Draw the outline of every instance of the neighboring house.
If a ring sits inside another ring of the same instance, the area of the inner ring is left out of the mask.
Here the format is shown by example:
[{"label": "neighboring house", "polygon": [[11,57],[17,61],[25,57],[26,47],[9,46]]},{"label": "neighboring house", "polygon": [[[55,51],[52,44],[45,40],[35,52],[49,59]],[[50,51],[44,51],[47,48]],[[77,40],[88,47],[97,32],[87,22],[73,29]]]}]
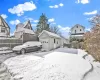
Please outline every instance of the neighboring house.
[{"label": "neighboring house", "polygon": [[57,48],[61,46],[61,37],[58,35],[48,31],[44,30],[43,30],[38,37],[39,37],[39,40],[42,44],[42,48],[46,50],[51,50]]},{"label": "neighboring house", "polygon": [[71,28],[71,37],[73,38],[82,39],[85,32],[85,27],[81,26],[83,25],[76,24],[75,26]]},{"label": "neighboring house", "polygon": [[22,23],[18,23],[20,24],[16,25],[16,29],[14,33],[15,38],[22,39],[23,41],[23,43],[29,41],[37,41],[38,37],[39,36],[36,36],[32,28],[30,21],[25,22],[24,24]]},{"label": "neighboring house", "polygon": [[4,19],[0,16],[0,37],[9,37],[10,35],[10,28]]}]

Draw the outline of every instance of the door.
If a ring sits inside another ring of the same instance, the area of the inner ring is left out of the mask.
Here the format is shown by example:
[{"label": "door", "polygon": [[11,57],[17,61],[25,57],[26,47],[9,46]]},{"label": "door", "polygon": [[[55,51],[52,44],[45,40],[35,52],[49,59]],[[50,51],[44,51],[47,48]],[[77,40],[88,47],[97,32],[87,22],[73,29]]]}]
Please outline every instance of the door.
[{"label": "door", "polygon": [[56,39],[54,39],[54,50],[56,47]]}]

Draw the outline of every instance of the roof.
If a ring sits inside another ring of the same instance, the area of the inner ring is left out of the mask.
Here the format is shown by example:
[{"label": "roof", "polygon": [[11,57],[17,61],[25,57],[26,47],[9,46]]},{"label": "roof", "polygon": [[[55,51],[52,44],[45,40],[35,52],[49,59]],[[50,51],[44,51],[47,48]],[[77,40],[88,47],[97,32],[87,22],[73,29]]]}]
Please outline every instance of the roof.
[{"label": "roof", "polygon": [[[17,24],[16,28],[17,27],[25,28],[29,23],[31,25],[30,20],[26,21],[25,23],[21,23]],[[32,27],[31,28],[32,30]]]},{"label": "roof", "polygon": [[83,27],[85,30],[85,27],[79,24],[74,25],[71,29],[71,31],[74,27],[79,26]]},{"label": "roof", "polygon": [[0,26],[6,27],[7,28],[11,28],[9,26],[4,19],[0,16]]},{"label": "roof", "polygon": [[62,38],[60,36],[54,33],[44,30],[43,30],[38,37],[39,37],[45,32],[46,33],[51,37]]},{"label": "roof", "polygon": [[28,29],[24,28],[19,28],[14,32],[21,32],[21,31],[25,33],[34,34],[35,34],[33,30]]}]

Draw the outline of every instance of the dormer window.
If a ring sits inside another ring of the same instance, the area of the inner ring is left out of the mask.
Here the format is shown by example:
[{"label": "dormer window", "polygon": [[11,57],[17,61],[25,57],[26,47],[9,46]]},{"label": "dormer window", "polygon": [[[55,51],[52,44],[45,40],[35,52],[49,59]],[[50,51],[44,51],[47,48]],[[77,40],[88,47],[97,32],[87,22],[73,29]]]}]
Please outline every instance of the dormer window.
[{"label": "dormer window", "polygon": [[4,33],[5,33],[5,28],[1,28],[1,32]]}]

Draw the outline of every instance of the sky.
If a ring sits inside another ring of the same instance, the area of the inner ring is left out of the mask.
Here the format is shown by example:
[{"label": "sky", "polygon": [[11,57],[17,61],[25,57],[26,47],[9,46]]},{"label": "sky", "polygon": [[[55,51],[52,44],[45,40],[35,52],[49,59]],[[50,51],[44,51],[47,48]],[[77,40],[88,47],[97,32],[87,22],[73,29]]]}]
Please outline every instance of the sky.
[{"label": "sky", "polygon": [[36,25],[38,22],[39,18],[42,13],[45,13],[46,17],[47,15],[48,21],[51,25],[52,26],[57,26],[60,30],[63,36],[66,37],[67,37],[70,31],[70,28],[74,26],[76,24],[80,24],[84,26],[86,30],[90,30],[91,26],[89,22],[89,20],[99,12],[100,8],[100,0],[0,0],[0,14],[6,21],[10,27],[11,29],[10,31],[11,35],[13,34],[17,24],[19,23],[23,23],[28,20],[30,20],[34,31],[36,29]]}]

